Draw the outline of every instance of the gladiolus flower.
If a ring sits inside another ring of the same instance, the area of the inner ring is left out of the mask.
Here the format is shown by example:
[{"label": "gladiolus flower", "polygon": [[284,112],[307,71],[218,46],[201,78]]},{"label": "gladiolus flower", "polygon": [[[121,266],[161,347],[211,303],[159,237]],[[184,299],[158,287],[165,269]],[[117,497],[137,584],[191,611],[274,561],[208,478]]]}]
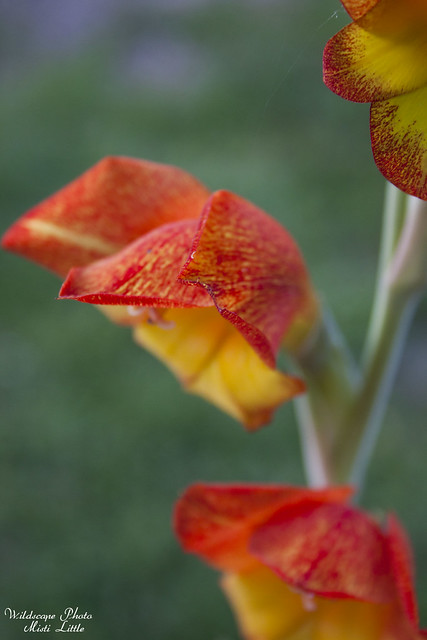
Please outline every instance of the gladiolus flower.
[{"label": "gladiolus flower", "polygon": [[324,79],[327,86],[341,97],[357,102],[371,102],[370,118],[372,149],[377,166],[387,179],[405,192],[423,199],[427,199],[427,5],[424,0],[340,0],[354,20],[328,42],[324,55]]},{"label": "gladiolus flower", "polygon": [[3,247],[21,254],[67,278],[59,296],[100,305],[114,321],[132,326],[136,341],[165,362],[187,389],[208,399],[252,429],[268,422],[277,406],[305,389],[302,380],[279,372],[274,365],[283,338],[296,346],[316,320],[317,306],[302,257],[292,238],[275,220],[246,200],[226,191],[211,193],[192,176],[177,168],[129,158],[106,158],[82,176],[25,214],[3,237]]},{"label": "gladiolus flower", "polygon": [[410,550],[405,534],[395,517],[389,516],[385,529],[368,515],[345,503],[352,490],[344,487],[316,490],[283,486],[235,485],[210,485],[196,484],[188,489],[177,503],[174,518],[175,532],[184,549],[199,555],[202,559],[223,572],[222,586],[236,615],[243,637],[249,640],[414,640],[421,639],[414,590]]}]

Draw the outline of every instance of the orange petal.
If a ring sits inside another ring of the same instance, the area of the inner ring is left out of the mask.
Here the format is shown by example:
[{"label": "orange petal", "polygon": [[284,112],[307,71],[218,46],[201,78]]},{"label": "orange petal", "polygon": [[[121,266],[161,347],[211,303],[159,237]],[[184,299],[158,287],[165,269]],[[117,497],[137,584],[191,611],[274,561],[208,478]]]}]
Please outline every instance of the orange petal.
[{"label": "orange petal", "polygon": [[371,132],[372,146],[376,164],[386,178],[403,191],[427,201],[427,85],[417,91],[385,101],[372,104],[371,109]]},{"label": "orange petal", "polygon": [[281,508],[307,501],[312,505],[327,502],[342,502],[348,497],[350,490],[344,487],[319,490],[302,489],[289,486],[247,485],[214,485],[197,484],[190,487],[177,503],[175,513],[175,527],[176,533],[185,550],[198,554],[207,562],[226,571],[240,571],[260,565],[250,554],[248,547],[250,537],[257,528]]},{"label": "orange petal", "polygon": [[195,284],[206,289],[212,297],[220,313],[238,329],[266,363],[273,366],[282,337],[297,315],[308,306],[307,301],[314,298],[303,259],[291,236],[273,219],[254,205],[240,197],[226,191],[218,191],[211,196],[203,211],[198,232],[193,243],[190,256],[180,275],[182,281]]},{"label": "orange petal", "polygon": [[425,62],[427,55],[427,5],[424,0],[380,0],[373,9],[364,15],[356,22],[345,27],[327,43],[324,54],[324,79],[327,86],[341,97],[358,102],[371,102],[399,95],[423,86],[427,81],[427,66]]},{"label": "orange petal", "polygon": [[[235,328],[221,316],[215,308],[206,309],[170,309],[162,314],[167,330],[158,325],[143,322],[134,327],[136,341],[162,360],[177,376],[188,391],[202,396],[241,422],[251,431],[271,421],[273,411],[285,401],[304,391],[304,384],[298,379],[284,374],[267,366]],[[189,288],[204,294],[203,289]]]},{"label": "orange petal", "polygon": [[[289,327],[293,342],[299,342],[317,318],[317,305],[302,258],[293,240],[279,224],[249,202],[227,192],[218,192],[207,202],[196,234],[196,222],[188,220],[161,226],[111,257],[71,272],[59,295],[97,304],[117,304],[172,307],[209,306],[215,303],[221,315],[239,330],[248,342],[269,367],[275,367],[275,355],[283,335]],[[177,266],[184,265],[177,282]]]},{"label": "orange petal", "polygon": [[337,597],[347,597],[374,602],[389,602],[395,599],[396,595],[386,540],[378,526],[364,513],[343,505],[323,505],[315,509],[302,503],[291,509],[282,509],[255,531],[251,539],[250,550],[260,561],[273,569],[288,583],[299,589],[326,596]]},{"label": "orange petal", "polygon": [[186,285],[177,279],[180,268],[187,257],[196,228],[196,221],[184,220],[159,227],[146,234],[112,256],[96,261],[85,267],[75,268],[71,270],[60,291],[60,298],[70,298],[85,302],[110,305],[180,307],[214,306],[212,300],[204,290]]},{"label": "orange petal", "polygon": [[381,0],[341,0],[344,7],[352,18],[355,20],[361,17],[377,4]]},{"label": "orange petal", "polygon": [[6,233],[2,242],[2,247],[20,254],[52,270],[60,275],[65,275],[72,266],[81,266],[113,253],[152,229],[172,221],[198,217],[210,192],[189,174],[178,168],[146,161],[121,157],[109,157],[102,160],[77,179],[32,209],[18,220]]},{"label": "orange petal", "polygon": [[[115,254],[84,267],[72,269],[60,292],[60,296],[100,305],[118,305],[135,306],[143,312],[142,319],[146,320],[145,307],[165,308],[180,307],[173,313],[163,314],[165,322],[139,322],[135,330],[135,339],[162,360],[173,370],[188,390],[209,400],[240,421],[249,429],[255,429],[271,420],[273,412],[279,405],[305,390],[303,381],[274,370],[274,356],[267,358],[260,345],[261,341],[269,344],[261,330],[280,327],[278,337],[292,317],[293,306],[296,311],[306,300],[307,277],[297,249],[284,230],[252,205],[232,195],[243,207],[243,211],[237,210],[234,222],[239,228],[250,227],[253,237],[247,240],[247,252],[254,254],[258,237],[257,226],[264,217],[279,237],[262,247],[264,253],[256,255],[256,265],[243,261],[243,285],[236,281],[240,273],[235,270],[241,255],[233,253],[236,264],[229,268],[218,267],[215,286],[200,286],[176,278],[188,255],[207,255],[206,262],[216,250],[219,262],[229,260],[228,248],[234,241],[228,237],[231,232],[225,221],[222,232],[228,240],[225,246],[221,236],[214,239],[220,243],[219,248],[201,244],[198,233],[197,247],[192,243],[196,230],[196,220],[185,220],[164,225],[153,230]],[[287,277],[270,271],[274,266],[269,256],[280,251],[288,269]],[[220,312],[215,309],[184,313],[186,307],[212,307],[215,301]],[[245,323],[238,314],[258,321],[258,326],[254,327]],[[211,227],[206,225],[208,237]],[[287,286],[286,278],[293,282]],[[287,246],[289,256],[283,251]],[[265,260],[267,266],[259,266]],[[114,319],[118,311],[114,307]]]}]

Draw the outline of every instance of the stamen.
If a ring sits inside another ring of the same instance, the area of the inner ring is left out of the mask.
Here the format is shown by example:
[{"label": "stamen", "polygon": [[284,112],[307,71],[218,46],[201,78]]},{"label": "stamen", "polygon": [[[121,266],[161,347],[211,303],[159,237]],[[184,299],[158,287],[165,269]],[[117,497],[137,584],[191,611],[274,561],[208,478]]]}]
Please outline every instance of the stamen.
[{"label": "stamen", "polygon": [[136,317],[141,315],[145,312],[147,312],[147,307],[141,306],[142,307],[136,306],[127,306],[127,311],[130,316]]},{"label": "stamen", "polygon": [[294,587],[289,587],[291,591],[297,594],[301,597],[302,603],[304,610],[308,612],[312,612],[317,610],[317,604],[315,600],[315,595],[311,593],[306,592],[298,588]]},{"label": "stamen", "polygon": [[316,611],[317,607],[315,599],[314,594],[305,593],[301,592],[301,595],[303,607],[307,612],[311,612]]},{"label": "stamen", "polygon": [[164,311],[162,312],[156,309],[152,308],[148,308],[148,317],[147,322],[155,325],[163,329],[171,329],[175,327],[175,322],[169,321],[164,320],[163,315]]},{"label": "stamen", "polygon": [[141,321],[146,321],[148,324],[155,325],[163,329],[171,329],[175,327],[175,322],[171,321],[166,321],[163,317],[165,310],[161,310],[149,307],[141,306],[128,306],[127,309],[129,315],[133,317],[140,317]]}]

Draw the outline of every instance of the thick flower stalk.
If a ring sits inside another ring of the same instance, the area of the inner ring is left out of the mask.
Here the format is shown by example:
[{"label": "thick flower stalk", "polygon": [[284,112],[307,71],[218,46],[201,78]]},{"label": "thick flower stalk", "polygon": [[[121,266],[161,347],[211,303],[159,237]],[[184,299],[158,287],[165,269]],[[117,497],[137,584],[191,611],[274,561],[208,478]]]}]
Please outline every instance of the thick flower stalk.
[{"label": "thick flower stalk", "polygon": [[376,164],[385,177],[405,193],[427,200],[427,3],[423,0],[340,0],[354,21],[329,40],[324,53],[324,79],[328,87],[340,96],[352,101],[371,103],[370,120],[372,148]]},{"label": "thick flower stalk", "polygon": [[380,640],[417,640],[426,635],[418,630],[418,615],[413,583],[411,552],[404,532],[395,517],[390,516],[384,526],[379,525],[371,516],[345,503],[352,490],[342,487],[314,490],[284,486],[196,484],[187,490],[176,505],[174,524],[177,536],[186,551],[195,553],[223,573],[221,583],[236,615],[243,637],[249,640]]},{"label": "thick flower stalk", "polygon": [[229,192],[219,191],[212,194],[192,176],[177,168],[134,159],[113,157],[103,160],[76,180],[31,210],[16,222],[3,238],[3,247],[31,259],[63,276],[68,273],[59,298],[69,298],[98,305],[116,322],[132,326],[136,341],[165,362],[188,390],[206,398],[245,424],[249,430],[269,422],[275,407],[305,390],[303,381],[276,370],[276,356],[284,337],[295,346],[303,339],[317,318],[317,305],[302,257],[292,238],[277,222],[251,203]]}]

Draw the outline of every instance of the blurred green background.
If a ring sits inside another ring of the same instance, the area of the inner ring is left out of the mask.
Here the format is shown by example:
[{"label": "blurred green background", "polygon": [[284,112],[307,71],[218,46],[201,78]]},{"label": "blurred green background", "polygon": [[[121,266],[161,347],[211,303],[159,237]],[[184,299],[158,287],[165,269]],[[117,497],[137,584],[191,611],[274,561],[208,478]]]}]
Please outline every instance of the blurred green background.
[{"label": "blurred green background", "polygon": [[[2,231],[24,211],[84,171],[106,154],[130,155],[180,165],[214,189],[226,187],[250,199],[282,221],[297,239],[307,258],[316,285],[334,311],[356,354],[361,350],[374,281],[384,183],[371,158],[367,106],[348,103],[331,94],[321,83],[321,54],[326,40],[349,20],[337,0],[120,0],[0,0],[1,157],[0,186]],[[0,575],[0,637],[14,640],[23,637],[21,622],[5,620],[4,607],[59,613],[68,605],[93,614],[84,634],[90,640],[133,638],[152,640],[237,640],[237,632],[229,609],[217,586],[217,574],[179,550],[170,528],[170,513],[178,493],[195,480],[303,483],[297,430],[291,405],[280,408],[273,425],[250,436],[234,421],[197,398],[182,393],[176,380],[156,361],[133,344],[129,331],[113,325],[88,305],[55,301],[60,282],[52,275],[15,256],[1,254],[1,320]],[[427,626],[427,551],[425,498],[427,438],[425,426],[427,366],[425,303],[418,313],[399,374],[392,403],[370,472],[364,506],[396,511],[412,535],[417,563],[417,583],[423,624]]]}]

